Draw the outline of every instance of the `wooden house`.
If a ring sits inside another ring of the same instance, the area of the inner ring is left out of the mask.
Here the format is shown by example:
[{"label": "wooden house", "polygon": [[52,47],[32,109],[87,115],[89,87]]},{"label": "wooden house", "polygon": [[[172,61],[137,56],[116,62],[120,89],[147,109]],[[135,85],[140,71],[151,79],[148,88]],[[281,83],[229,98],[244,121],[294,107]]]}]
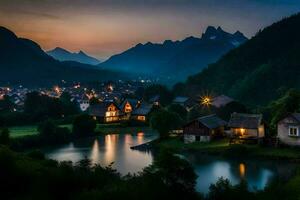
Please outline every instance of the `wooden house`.
[{"label": "wooden house", "polygon": [[277,129],[278,133],[277,134],[280,142],[287,145],[294,146],[300,146],[300,113],[294,113],[288,115],[279,121],[277,125]]},{"label": "wooden house", "polygon": [[263,118],[262,114],[252,114],[236,113],[232,113],[228,125],[229,129],[230,127],[231,137],[235,138],[247,140],[257,140],[263,138],[265,135],[265,128],[262,119]]},{"label": "wooden house", "polygon": [[128,114],[126,113],[131,113],[134,109],[138,108],[141,102],[139,100],[135,99],[125,99],[120,106],[121,110],[125,113]]},{"label": "wooden house", "polygon": [[89,108],[89,114],[99,121],[101,123],[108,123],[117,122],[123,119],[124,114],[120,108],[113,102],[102,102],[102,103],[94,105],[91,105]]},{"label": "wooden house", "polygon": [[214,138],[221,137],[224,135],[224,127],[225,127],[227,123],[226,122],[215,115],[209,115],[207,116],[201,117],[194,120],[183,126],[183,135],[184,141],[185,143],[189,143],[197,141],[203,142],[207,142]]},{"label": "wooden house", "polygon": [[152,105],[144,103],[141,103],[141,105],[131,113],[131,119],[135,120],[136,121],[142,122],[146,122],[148,119],[150,112],[151,114],[152,109]]}]

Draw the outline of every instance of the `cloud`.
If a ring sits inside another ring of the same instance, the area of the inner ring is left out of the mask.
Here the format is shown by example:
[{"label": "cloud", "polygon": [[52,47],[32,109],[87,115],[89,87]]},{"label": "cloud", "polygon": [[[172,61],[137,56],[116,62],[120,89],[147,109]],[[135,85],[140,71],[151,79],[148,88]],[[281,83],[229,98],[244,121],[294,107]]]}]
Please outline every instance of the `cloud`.
[{"label": "cloud", "polygon": [[22,10],[20,11],[19,9],[18,13],[23,15],[27,15],[35,17],[43,18],[53,20],[62,20],[62,18],[56,15],[49,14],[47,13],[40,12],[30,11]]}]

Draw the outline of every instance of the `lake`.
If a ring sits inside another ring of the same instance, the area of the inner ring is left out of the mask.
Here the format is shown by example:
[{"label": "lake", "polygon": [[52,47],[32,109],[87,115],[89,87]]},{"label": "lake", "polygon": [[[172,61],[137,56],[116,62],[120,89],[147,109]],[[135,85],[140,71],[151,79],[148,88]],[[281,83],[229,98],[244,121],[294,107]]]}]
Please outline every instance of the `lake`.
[{"label": "lake", "polygon": [[[140,171],[145,167],[151,164],[153,160],[153,156],[151,152],[143,152],[135,150],[131,150],[130,147],[148,142],[157,138],[157,134],[149,129],[132,129],[128,131],[128,129],[117,129],[109,134],[100,136],[93,138],[88,138],[65,145],[48,148],[43,150],[47,157],[53,159],[60,161],[64,161],[69,160],[75,163],[86,157],[90,159],[94,163],[106,166],[113,163],[112,167],[118,170],[122,175],[126,175],[128,173],[135,173]],[[200,192],[207,193],[210,185],[214,183],[221,177],[229,179],[234,185],[244,179],[248,182],[250,190],[261,190],[273,179],[279,175],[286,177],[292,170],[295,165],[271,161],[247,160],[240,158],[232,160],[215,157],[191,154],[183,155],[193,166],[198,176],[196,189]]]},{"label": "lake", "polygon": [[146,128],[141,129],[117,129],[110,134],[100,136],[93,138],[86,138],[64,145],[52,147],[43,150],[47,157],[55,160],[62,161],[71,161],[75,163],[87,157],[87,158],[91,159],[92,163],[100,164],[102,166],[107,166],[113,163],[112,167],[116,169],[123,175],[129,173],[135,173],[141,171],[145,167],[151,164],[153,159],[153,156],[151,152],[143,152],[135,150],[131,150],[130,147],[148,142],[157,138],[158,136],[155,132]]},{"label": "lake", "polygon": [[216,182],[221,177],[228,179],[233,184],[237,184],[241,182],[239,181],[245,180],[247,181],[249,190],[251,191],[264,189],[267,184],[275,178],[279,176],[282,178],[288,178],[296,168],[295,164],[284,161],[278,161],[246,159],[241,158],[229,159],[225,159],[220,157],[190,154],[186,155],[186,153],[184,156],[193,166],[197,175],[198,175],[196,189],[204,194],[208,192],[211,184]]}]

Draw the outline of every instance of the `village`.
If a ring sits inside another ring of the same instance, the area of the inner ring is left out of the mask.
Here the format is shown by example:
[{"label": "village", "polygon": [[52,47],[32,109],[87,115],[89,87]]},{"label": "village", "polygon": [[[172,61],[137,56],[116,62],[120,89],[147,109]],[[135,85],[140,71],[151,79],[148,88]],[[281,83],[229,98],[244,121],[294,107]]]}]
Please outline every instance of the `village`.
[{"label": "village", "polygon": [[[300,146],[300,135],[299,131],[300,125],[300,113],[291,113],[287,115],[278,122],[277,135],[275,136],[268,136],[266,133],[266,125],[262,114],[238,113],[232,112],[228,121],[226,121],[215,114],[211,114],[199,117],[190,121],[177,130],[171,130],[172,133],[182,136],[184,143],[203,142],[208,142],[224,138],[228,138],[231,143],[261,144],[271,139],[273,145],[278,147],[279,144],[291,146]],[[90,115],[100,123],[117,123],[131,120],[148,124],[151,113],[160,107],[159,95],[155,95],[147,102],[143,101],[140,99],[125,99],[120,103],[116,103],[116,101],[105,101],[95,105],[91,105],[88,110]],[[192,112],[196,107],[203,106],[213,107],[219,109],[235,101],[234,99],[224,95],[213,97],[206,97],[197,101],[188,97],[178,96],[173,99],[172,104],[182,106],[188,112]]]},{"label": "village", "polygon": [[[195,111],[203,108],[210,111],[194,115],[197,117],[190,117],[179,127],[169,132],[181,137],[184,143],[205,142],[216,141],[222,139],[227,138],[231,144],[237,143],[256,144],[266,144],[276,147],[280,145],[289,146],[300,146],[300,135],[299,131],[300,125],[300,113],[290,113],[278,120],[276,128],[276,134],[271,135],[262,113],[253,113],[243,112],[247,109],[235,108],[226,110],[226,106],[234,104],[239,104],[234,99],[225,95],[213,96],[206,95],[202,96],[198,95],[194,98],[183,96],[176,96],[172,98],[170,105],[176,105],[184,109],[187,115]],[[152,113],[167,106],[160,103],[160,94],[152,95],[146,100],[141,96],[139,97],[135,94],[139,91],[144,91],[147,86],[151,85],[151,81],[139,81],[126,83],[119,81],[117,82],[106,82],[98,84],[90,89],[87,85],[83,85],[76,83],[68,87],[60,86],[54,86],[50,88],[29,89],[22,86],[12,88],[6,87],[0,88],[0,100],[7,95],[14,105],[12,112],[22,112],[26,95],[31,92],[38,91],[41,95],[45,95],[52,98],[59,98],[62,93],[69,93],[71,97],[71,101],[77,104],[81,112],[89,115],[100,124],[119,124],[127,122],[129,126],[150,126],[150,119]],[[227,113],[223,114],[217,115],[225,109]]]}]

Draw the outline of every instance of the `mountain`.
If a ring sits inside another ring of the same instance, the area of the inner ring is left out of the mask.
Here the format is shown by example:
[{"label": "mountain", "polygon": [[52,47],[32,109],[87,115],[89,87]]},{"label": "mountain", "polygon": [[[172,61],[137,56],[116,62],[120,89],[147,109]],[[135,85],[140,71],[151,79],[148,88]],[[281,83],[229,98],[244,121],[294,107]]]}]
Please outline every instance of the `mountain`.
[{"label": "mountain", "polygon": [[127,74],[115,72],[108,70],[90,69],[92,66],[82,64],[69,62],[61,62],[54,59],[45,53],[37,43],[27,39],[19,38],[11,31],[3,27],[0,27],[0,69],[1,73],[0,80],[1,83],[6,83],[32,85],[38,86],[41,85],[57,84],[60,80],[73,81],[77,81],[110,80],[124,79],[128,78]]},{"label": "mountain", "polygon": [[201,38],[193,37],[189,37],[181,41],[175,41],[167,40],[160,44],[156,44],[149,42],[145,44],[139,44],[117,55],[112,56],[106,61],[100,64],[99,66],[109,69],[115,69],[133,72],[140,74],[151,74],[166,79],[166,78],[172,81],[184,80],[187,76],[199,71],[210,63],[214,62],[224,54],[239,45],[247,41],[247,38],[241,33],[239,31],[233,34],[227,33],[220,27],[217,28],[209,26],[206,31],[202,34]]},{"label": "mountain", "polygon": [[220,94],[226,94],[234,98],[250,105],[265,105],[277,97],[289,88],[300,88],[300,23],[300,14],[296,14],[288,18],[286,18],[258,32],[255,36],[245,43],[237,48],[230,51],[214,64],[208,66],[208,68],[197,74],[188,78],[186,84],[178,84],[175,88],[176,92],[184,91],[190,95],[204,91],[208,91]]},{"label": "mountain", "polygon": [[46,53],[56,59],[60,61],[75,61],[80,63],[92,65],[96,65],[100,63],[100,61],[99,60],[88,55],[82,51],[80,51],[77,53],[73,53],[66,50],[62,48],[58,47],[57,47],[54,49],[46,52]]}]

